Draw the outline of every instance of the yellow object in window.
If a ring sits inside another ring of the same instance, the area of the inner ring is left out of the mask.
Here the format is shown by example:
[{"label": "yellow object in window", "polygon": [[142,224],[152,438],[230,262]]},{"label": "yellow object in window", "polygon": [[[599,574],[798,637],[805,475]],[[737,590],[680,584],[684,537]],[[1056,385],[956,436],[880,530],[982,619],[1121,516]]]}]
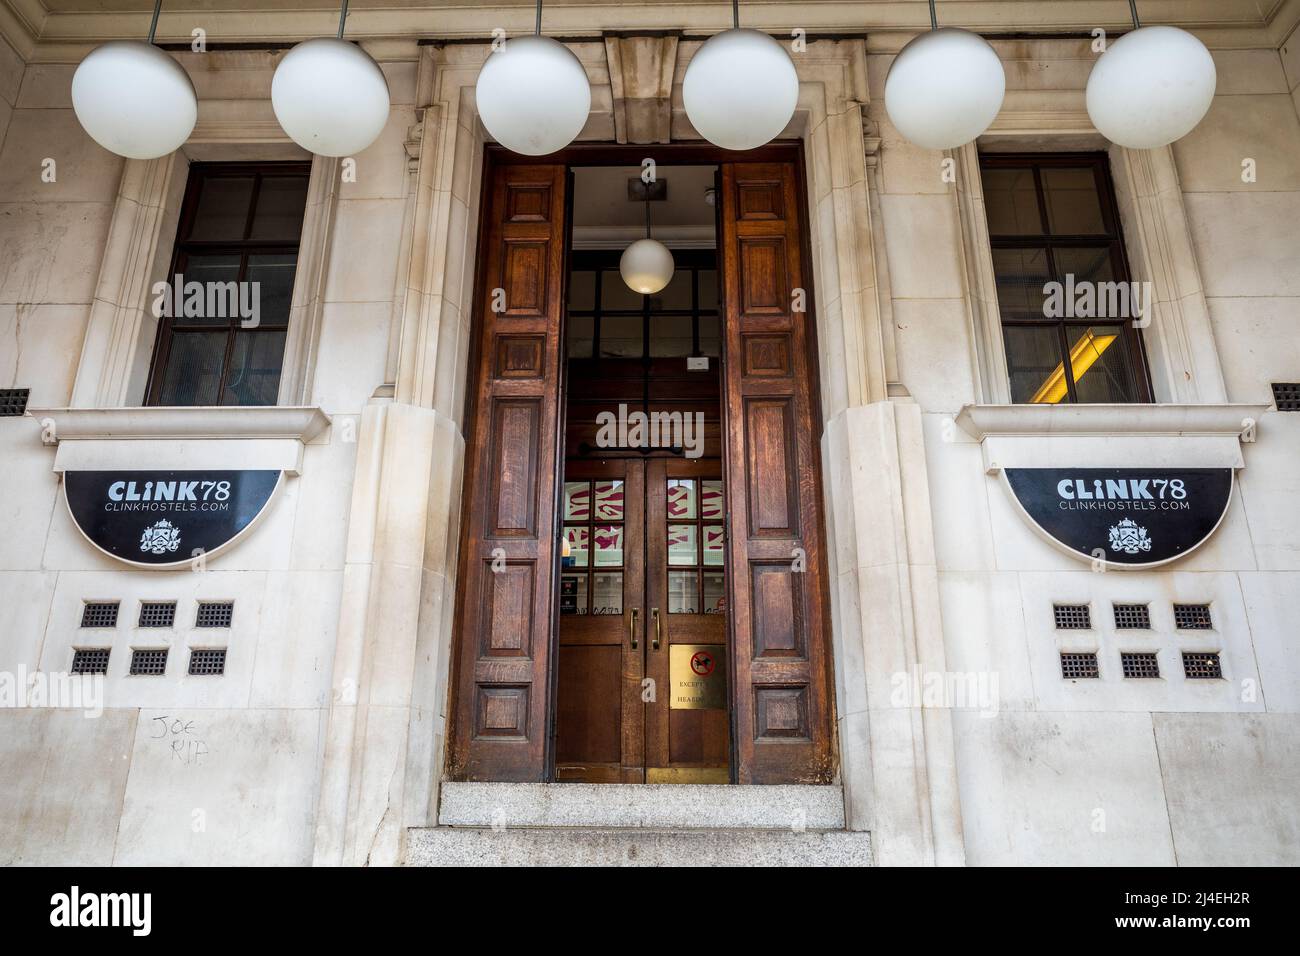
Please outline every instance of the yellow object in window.
[{"label": "yellow object in window", "polygon": [[[1073,377],[1076,384],[1117,338],[1117,333],[1098,334],[1090,329],[1071,349],[1070,360]],[[1044,403],[1053,404],[1061,402],[1069,393],[1064,373],[1064,363],[1060,363],[1047,378],[1030,400],[1030,403],[1039,404]]]}]

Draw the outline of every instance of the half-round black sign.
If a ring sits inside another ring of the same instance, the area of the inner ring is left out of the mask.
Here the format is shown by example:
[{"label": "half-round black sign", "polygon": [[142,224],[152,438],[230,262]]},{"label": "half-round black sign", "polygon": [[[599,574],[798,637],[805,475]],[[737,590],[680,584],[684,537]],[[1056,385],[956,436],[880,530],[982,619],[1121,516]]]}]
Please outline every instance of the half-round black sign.
[{"label": "half-round black sign", "polygon": [[81,532],[94,546],[120,561],[151,567],[186,565],[200,555],[210,556],[233,542],[255,522],[273,496],[281,476],[279,470],[203,471],[69,471],[64,473],[65,496],[72,518]]},{"label": "half-round black sign", "polygon": [[1079,558],[1104,561],[1108,566],[1136,569],[1153,567],[1185,556],[1209,538],[1227,513],[1234,481],[1233,469],[1170,469],[1006,468],[1003,473],[1014,498],[1034,526],[1051,541]]}]

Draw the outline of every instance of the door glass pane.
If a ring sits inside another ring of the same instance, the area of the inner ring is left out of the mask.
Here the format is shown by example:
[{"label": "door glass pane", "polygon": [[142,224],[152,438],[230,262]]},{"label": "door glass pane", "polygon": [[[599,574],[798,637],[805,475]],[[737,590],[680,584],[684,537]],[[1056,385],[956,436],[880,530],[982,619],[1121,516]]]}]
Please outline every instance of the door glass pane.
[{"label": "door glass pane", "polygon": [[252,406],[276,404],[284,349],[285,331],[240,332],[236,332],[222,404]]},{"label": "door glass pane", "polygon": [[725,579],[722,573],[704,573],[703,580],[703,605],[704,613],[725,613]]},{"label": "door glass pane", "polygon": [[1041,174],[1050,232],[1059,235],[1093,235],[1106,233],[1094,168],[1063,168],[1043,167]]},{"label": "door glass pane", "polygon": [[621,566],[623,562],[623,529],[621,525],[597,525],[594,530],[595,544],[595,552],[594,565],[598,567]]},{"label": "door glass pane", "polygon": [[1072,370],[1075,377],[1078,400],[1084,403],[1121,403],[1134,401],[1134,391],[1129,370],[1133,366],[1127,354],[1127,344],[1121,326],[1101,326],[1082,329],[1075,327],[1070,328]]},{"label": "door glass pane", "polygon": [[699,319],[700,354],[705,356],[716,357],[720,356],[720,321],[717,315],[701,315]]},{"label": "door glass pane", "polygon": [[578,271],[570,272],[569,293],[569,305],[572,310],[593,310],[595,306],[595,271]]},{"label": "door glass pane", "polygon": [[[246,278],[248,282],[256,282],[256,298],[251,299],[258,307],[258,326],[287,326],[290,311],[297,257],[295,253],[277,254],[253,254],[249,256]],[[241,301],[249,299],[249,293],[244,293]],[[257,327],[244,324],[246,328]]]},{"label": "door glass pane", "polygon": [[588,482],[565,481],[563,492],[563,517],[565,521],[584,521],[590,519],[590,488]]},{"label": "door glass pane", "polygon": [[589,559],[589,543],[590,533],[588,528],[579,526],[570,526],[565,528],[565,535],[569,545],[569,555],[563,559],[564,567],[587,567]]},{"label": "door glass pane", "polygon": [[990,235],[1039,235],[1042,231],[1042,222],[1039,212],[1037,196],[1032,169],[1016,169],[999,168],[983,170],[982,176]]},{"label": "door glass pane", "polygon": [[643,296],[629,288],[624,282],[618,270],[604,270],[601,275],[601,307],[603,311],[618,310],[641,310],[643,306]]},{"label": "door glass pane", "polygon": [[[173,317],[176,325],[192,326],[197,325],[229,326],[238,306],[238,279],[242,256],[236,254],[188,255],[181,266],[183,286],[199,282],[199,294],[190,297],[185,286],[181,290],[181,310]],[[175,291],[172,291],[167,307],[175,312]]]},{"label": "door glass pane", "polygon": [[1044,318],[1044,285],[1051,280],[1046,251],[1039,249],[992,249],[997,288],[998,304],[1003,315],[1030,318]]},{"label": "door glass pane", "polygon": [[693,614],[699,612],[697,605],[698,597],[698,572],[694,570],[688,571],[668,571],[668,613],[673,614]]},{"label": "door glass pane", "polygon": [[704,525],[703,530],[703,565],[720,566],[724,564],[725,553],[724,548],[724,531],[722,525]]},{"label": "door glass pane", "polygon": [[693,318],[688,315],[679,316],[651,315],[650,320],[650,354],[654,357],[670,357],[687,356],[691,354],[694,346],[693,337]]},{"label": "door glass pane", "polygon": [[1058,325],[1040,327],[1020,326],[1004,326],[1004,339],[1013,403],[1059,403],[1068,401],[1068,393],[1064,376]]},{"label": "door glass pane", "polygon": [[210,406],[218,403],[221,373],[228,336],[226,332],[177,332],[172,336],[166,370],[159,396],[159,405]]},{"label": "door glass pane", "polygon": [[692,309],[692,271],[688,268],[678,268],[666,287],[650,297],[650,309],[687,310]]},{"label": "door glass pane", "polygon": [[716,310],[718,306],[718,292],[717,273],[714,269],[698,271],[698,305],[701,310]]},{"label": "door glass pane", "polygon": [[595,485],[595,519],[606,521],[623,521],[625,512],[624,501],[624,482],[620,480],[610,480],[606,481],[597,481]]},{"label": "door glass pane", "polygon": [[561,579],[560,614],[587,614],[587,577],[583,574],[564,574]]},{"label": "door glass pane", "polygon": [[667,517],[671,520],[675,519],[679,520],[692,519],[697,517],[696,486],[695,479],[667,479]]},{"label": "door glass pane", "polygon": [[190,233],[187,238],[199,240],[238,240],[243,238],[252,195],[254,176],[209,176],[204,179]]},{"label": "door glass pane", "polygon": [[567,328],[567,355],[572,358],[593,358],[593,349],[595,319],[591,316],[576,316],[572,315],[568,317]]},{"label": "door glass pane", "polygon": [[621,615],[623,611],[623,574],[618,572],[592,574],[592,615]]},{"label": "door glass pane", "polygon": [[265,175],[262,179],[259,189],[251,232],[251,238],[291,241],[299,240],[304,214],[308,181],[306,176],[285,176]]},{"label": "door glass pane", "polygon": [[695,525],[669,524],[668,529],[669,565],[698,565],[697,530]]},{"label": "door glass pane", "polygon": [[720,519],[724,516],[723,483],[719,480],[703,480],[702,485],[700,502],[701,514],[702,519]]},{"label": "door glass pane", "polygon": [[600,353],[602,357],[631,357],[640,358],[643,354],[643,321],[640,315],[631,316],[603,316],[600,321]]}]

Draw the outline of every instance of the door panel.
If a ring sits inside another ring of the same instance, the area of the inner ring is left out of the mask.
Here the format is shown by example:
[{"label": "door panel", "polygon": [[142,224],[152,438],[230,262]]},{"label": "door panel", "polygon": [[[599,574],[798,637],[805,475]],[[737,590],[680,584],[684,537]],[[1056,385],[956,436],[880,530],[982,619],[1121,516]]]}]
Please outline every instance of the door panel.
[{"label": "door panel", "polygon": [[645,556],[644,535],[645,464],[638,460],[568,461],[559,505],[564,534],[569,544],[560,573],[559,653],[555,780],[606,783],[644,782],[644,705],[642,701]]},{"label": "door panel", "polygon": [[545,781],[551,637],[555,606],[555,509],[558,471],[561,330],[567,182],[563,165],[498,165],[488,174],[480,251],[471,391],[466,422],[466,466],[459,572],[457,659],[455,666],[455,718],[449,775],[456,780]]},{"label": "door panel", "polygon": [[721,229],[725,324],[726,473],[730,495],[727,551],[733,635],[732,665],[738,783],[826,783],[833,778],[827,645],[829,625],[820,507],[821,493],[817,437],[820,433],[812,348],[814,329],[811,311],[795,311],[796,289],[812,307],[804,263],[796,168],[793,163],[723,163],[721,169]]}]

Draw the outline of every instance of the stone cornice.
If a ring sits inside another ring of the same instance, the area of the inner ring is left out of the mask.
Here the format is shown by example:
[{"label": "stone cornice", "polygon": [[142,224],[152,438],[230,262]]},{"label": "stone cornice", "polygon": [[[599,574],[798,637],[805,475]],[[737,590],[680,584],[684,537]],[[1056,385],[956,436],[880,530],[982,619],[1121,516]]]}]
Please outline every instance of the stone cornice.
[{"label": "stone cornice", "polygon": [[228,406],[224,407],[141,407],[29,409],[27,414],[42,423],[49,443],[73,440],[125,440],[290,439],[306,444],[321,434],[332,421],[319,407],[311,406]]},{"label": "stone cornice", "polygon": [[1085,404],[1081,405],[966,405],[956,414],[955,423],[967,434],[979,442],[990,436],[1161,436],[1240,437],[1271,407],[1255,404],[1172,404],[1150,405],[1120,404]]}]

